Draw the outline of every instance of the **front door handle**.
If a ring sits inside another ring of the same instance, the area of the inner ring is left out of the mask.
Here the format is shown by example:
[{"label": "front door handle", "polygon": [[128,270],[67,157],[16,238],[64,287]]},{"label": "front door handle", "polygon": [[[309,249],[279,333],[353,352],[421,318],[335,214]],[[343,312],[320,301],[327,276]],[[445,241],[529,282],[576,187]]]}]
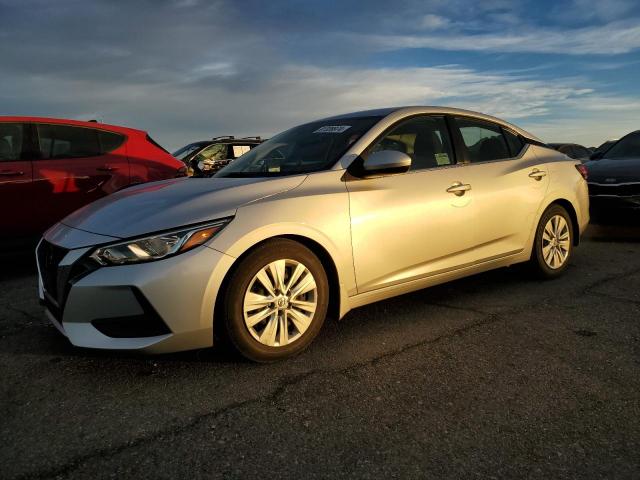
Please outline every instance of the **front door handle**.
[{"label": "front door handle", "polygon": [[530,172],[528,176],[531,178],[533,178],[538,181],[539,181],[544,177],[546,176],[546,173],[547,172],[536,169],[534,169],[534,170]]},{"label": "front door handle", "polygon": [[457,196],[461,196],[465,194],[465,192],[471,190],[471,185],[469,184],[464,184],[460,182],[455,182],[448,188],[445,190],[449,193],[453,193]]},{"label": "front door handle", "polygon": [[0,171],[0,176],[23,176],[25,172],[21,171],[15,171],[3,170],[5,171]]},{"label": "front door handle", "polygon": [[113,171],[117,169],[117,167],[113,167],[106,165],[101,167],[96,168],[97,171],[106,172],[108,172]]}]

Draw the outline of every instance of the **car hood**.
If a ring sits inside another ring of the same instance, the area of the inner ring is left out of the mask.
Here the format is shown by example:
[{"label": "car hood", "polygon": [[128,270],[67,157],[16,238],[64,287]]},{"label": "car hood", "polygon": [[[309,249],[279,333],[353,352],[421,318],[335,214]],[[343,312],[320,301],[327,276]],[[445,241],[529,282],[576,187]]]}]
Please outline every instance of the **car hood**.
[{"label": "car hood", "polygon": [[605,158],[598,160],[587,161],[584,165],[588,168],[588,181],[592,183],[613,184],[635,182],[640,182],[640,157],[636,158],[622,159],[609,159]]},{"label": "car hood", "polygon": [[239,206],[292,189],[304,182],[305,176],[292,176],[272,178],[182,178],[144,184],[128,188],[92,203],[76,211],[62,220],[62,224],[88,232],[113,237],[126,238],[144,234],[217,219],[234,215]]}]

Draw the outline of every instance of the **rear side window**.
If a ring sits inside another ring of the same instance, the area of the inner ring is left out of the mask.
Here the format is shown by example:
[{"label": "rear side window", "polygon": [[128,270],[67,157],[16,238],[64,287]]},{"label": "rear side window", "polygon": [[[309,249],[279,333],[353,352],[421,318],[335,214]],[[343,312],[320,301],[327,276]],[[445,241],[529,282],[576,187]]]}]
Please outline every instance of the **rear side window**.
[{"label": "rear side window", "polygon": [[22,159],[23,139],[24,125],[19,123],[0,123],[0,162],[5,161],[13,161]]},{"label": "rear side window", "polygon": [[98,137],[100,146],[100,150],[102,154],[111,152],[115,150],[121,146],[125,139],[123,135],[108,131],[98,130]]},{"label": "rear side window", "polygon": [[488,161],[504,159],[511,157],[508,146],[500,126],[491,123],[473,119],[461,118],[455,118],[455,123],[459,130],[467,151],[467,160],[472,163],[484,162]]},{"label": "rear side window", "polygon": [[36,127],[41,158],[46,159],[73,158],[84,158],[88,157],[99,156],[101,152],[97,131],[95,129],[64,125],[46,124],[37,124]]},{"label": "rear side window", "polygon": [[503,129],[503,132],[507,142],[511,156],[512,157],[517,157],[520,153],[524,147],[524,143],[519,136],[509,130]]}]

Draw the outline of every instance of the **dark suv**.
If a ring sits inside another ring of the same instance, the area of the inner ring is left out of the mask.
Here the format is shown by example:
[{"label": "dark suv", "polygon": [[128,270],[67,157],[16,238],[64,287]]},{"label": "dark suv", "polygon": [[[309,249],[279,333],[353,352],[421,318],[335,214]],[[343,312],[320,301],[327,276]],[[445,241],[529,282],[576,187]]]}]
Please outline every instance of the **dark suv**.
[{"label": "dark suv", "polygon": [[210,176],[232,161],[264,141],[259,136],[253,137],[236,138],[233,136],[221,136],[205,141],[200,141],[189,144],[174,152],[173,156],[182,161],[187,165],[194,175],[199,175]]}]

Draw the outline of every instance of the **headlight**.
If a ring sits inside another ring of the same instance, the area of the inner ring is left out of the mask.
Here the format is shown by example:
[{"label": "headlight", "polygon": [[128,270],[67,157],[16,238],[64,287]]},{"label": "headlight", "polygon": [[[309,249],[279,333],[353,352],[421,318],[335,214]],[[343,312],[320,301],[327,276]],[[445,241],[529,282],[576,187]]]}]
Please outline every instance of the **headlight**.
[{"label": "headlight", "polygon": [[89,256],[103,266],[130,264],[158,260],[184,252],[203,244],[211,238],[229,223],[231,219],[222,220],[178,230],[158,234],[101,247],[96,250]]}]

